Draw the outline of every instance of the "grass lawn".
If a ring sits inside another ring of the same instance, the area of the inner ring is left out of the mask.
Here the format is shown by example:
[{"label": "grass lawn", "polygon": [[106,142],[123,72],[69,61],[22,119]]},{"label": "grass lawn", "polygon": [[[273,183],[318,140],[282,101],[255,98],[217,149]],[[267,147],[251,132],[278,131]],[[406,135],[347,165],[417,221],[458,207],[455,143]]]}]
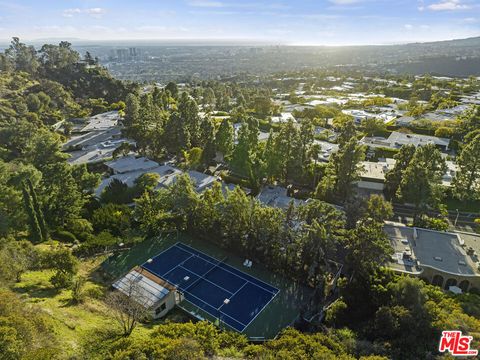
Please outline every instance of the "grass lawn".
[{"label": "grass lawn", "polygon": [[[100,263],[104,261],[105,257],[99,257],[92,260],[83,260],[80,265],[79,274],[87,278],[86,289],[88,294],[83,304],[71,304],[71,290],[57,290],[50,284],[49,279],[54,274],[51,270],[31,271],[23,274],[21,282],[15,284],[13,288],[26,302],[37,307],[51,318],[55,333],[60,343],[60,347],[63,351],[62,357],[66,359],[78,354],[84,340],[90,338],[92,333],[96,333],[102,329],[119,329],[107,306],[101,299],[101,295],[108,289],[97,281],[95,273]],[[161,322],[156,321],[152,323],[139,325],[130,336],[143,337],[154,330]],[[174,321],[185,321],[184,313],[172,312],[167,318]]]}]

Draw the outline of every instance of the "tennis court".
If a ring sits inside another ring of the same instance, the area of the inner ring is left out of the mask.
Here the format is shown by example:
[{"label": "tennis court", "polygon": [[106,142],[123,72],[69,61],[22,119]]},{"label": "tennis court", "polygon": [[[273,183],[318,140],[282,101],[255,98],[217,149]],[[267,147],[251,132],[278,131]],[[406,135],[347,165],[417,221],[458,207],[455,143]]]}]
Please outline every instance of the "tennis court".
[{"label": "tennis court", "polygon": [[176,286],[183,294],[186,300],[239,332],[243,332],[249,325],[278,293],[278,289],[225,263],[226,259],[220,260],[214,258],[185,244],[178,242],[142,265],[148,271]]}]

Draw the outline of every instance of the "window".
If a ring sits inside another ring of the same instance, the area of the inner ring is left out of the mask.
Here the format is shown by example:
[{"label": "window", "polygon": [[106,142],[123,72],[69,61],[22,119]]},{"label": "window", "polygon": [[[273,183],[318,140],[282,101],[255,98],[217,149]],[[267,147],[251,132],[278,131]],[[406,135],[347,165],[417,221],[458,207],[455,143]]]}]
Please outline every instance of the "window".
[{"label": "window", "polygon": [[166,308],[166,303],[162,303],[159,307],[157,307],[155,311],[155,315],[157,315],[164,311]]}]

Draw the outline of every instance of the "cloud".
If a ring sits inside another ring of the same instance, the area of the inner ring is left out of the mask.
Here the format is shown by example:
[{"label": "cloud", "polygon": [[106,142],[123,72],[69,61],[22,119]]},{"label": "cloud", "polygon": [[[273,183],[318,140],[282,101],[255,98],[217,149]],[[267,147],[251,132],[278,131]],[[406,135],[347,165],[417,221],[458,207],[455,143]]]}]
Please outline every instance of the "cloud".
[{"label": "cloud", "polygon": [[107,11],[103,8],[97,7],[93,8],[88,8],[84,9],[76,8],[65,9],[63,12],[63,16],[66,17],[70,18],[75,16],[76,15],[85,14],[93,17],[98,18],[102,17],[105,13]]},{"label": "cloud", "polygon": [[427,6],[427,9],[434,11],[445,11],[460,10],[464,10],[469,9],[472,7],[466,4],[465,4],[460,0],[441,0],[440,2],[434,3],[431,4]]},{"label": "cloud", "polygon": [[218,8],[223,7],[224,7],[224,4],[223,3],[219,1],[201,0],[192,0],[188,2],[188,5],[195,7]]},{"label": "cloud", "polygon": [[412,30],[413,29],[413,25],[409,24],[405,24],[404,27],[404,28],[408,30]]}]

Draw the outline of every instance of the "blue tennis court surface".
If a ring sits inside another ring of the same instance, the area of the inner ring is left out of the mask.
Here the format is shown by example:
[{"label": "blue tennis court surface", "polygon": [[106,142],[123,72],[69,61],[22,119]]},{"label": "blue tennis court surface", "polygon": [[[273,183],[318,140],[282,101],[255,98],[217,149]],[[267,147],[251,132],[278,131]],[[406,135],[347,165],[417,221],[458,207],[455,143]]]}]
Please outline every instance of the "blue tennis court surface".
[{"label": "blue tennis court surface", "polygon": [[242,332],[277,294],[280,290],[260,280],[182,243],[176,244],[154,257],[151,262],[146,262],[142,267],[159,277],[174,285],[183,293],[186,300],[238,331]]}]

